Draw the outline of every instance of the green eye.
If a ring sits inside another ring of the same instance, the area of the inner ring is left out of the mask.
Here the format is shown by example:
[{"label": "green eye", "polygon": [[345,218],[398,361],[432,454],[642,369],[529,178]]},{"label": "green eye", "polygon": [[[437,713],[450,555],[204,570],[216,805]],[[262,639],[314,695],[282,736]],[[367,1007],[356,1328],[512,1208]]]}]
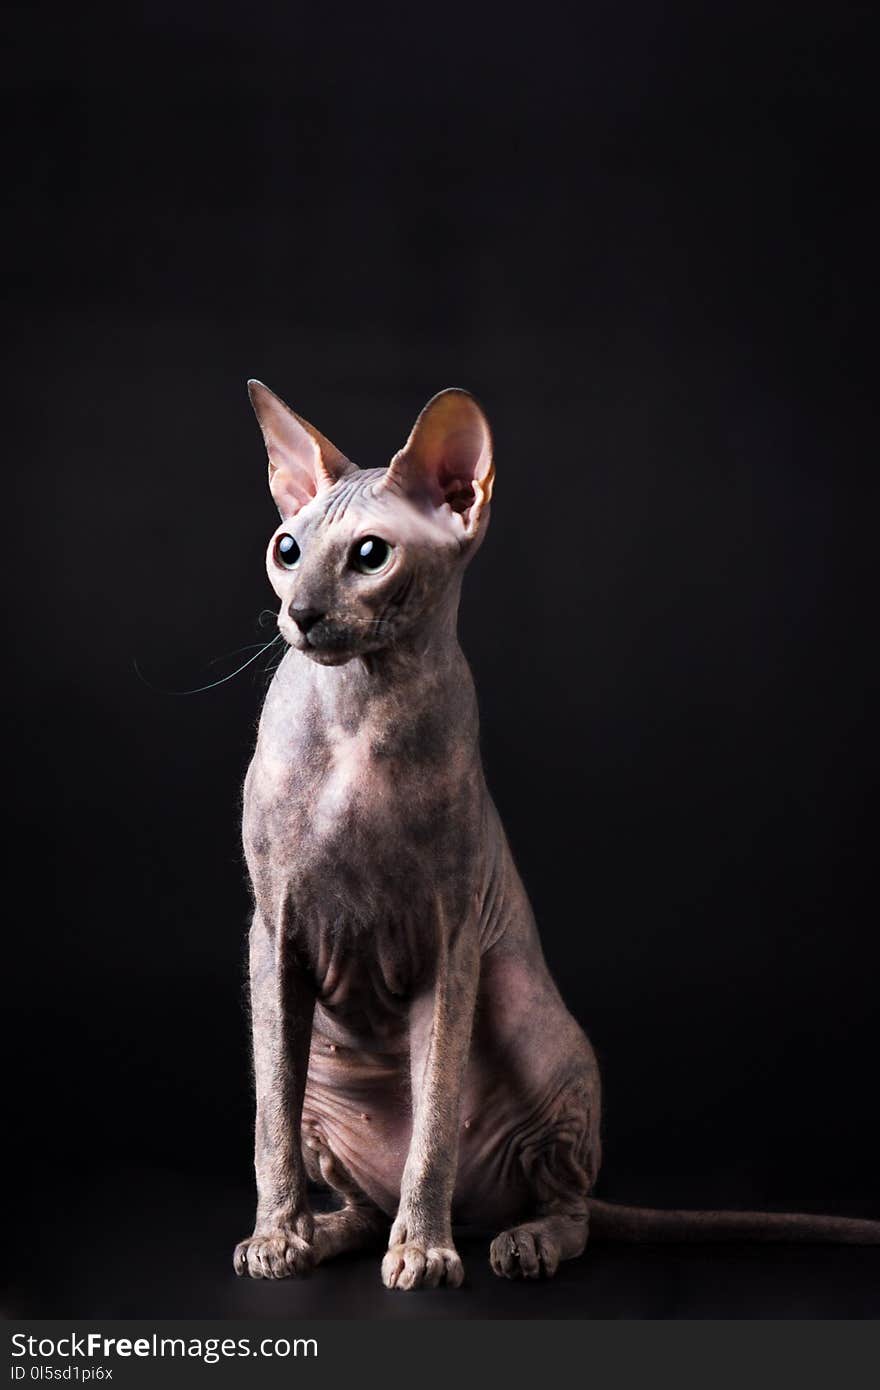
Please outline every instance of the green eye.
[{"label": "green eye", "polygon": [[277,538],[275,546],[276,558],[281,565],[289,569],[294,568],[300,559],[301,552],[298,543],[290,534],[283,534]]},{"label": "green eye", "polygon": [[372,575],[381,571],[387,564],[391,556],[392,547],[385,541],[375,536],[368,536],[354,546],[351,556],[351,563],[353,568],[366,575]]}]

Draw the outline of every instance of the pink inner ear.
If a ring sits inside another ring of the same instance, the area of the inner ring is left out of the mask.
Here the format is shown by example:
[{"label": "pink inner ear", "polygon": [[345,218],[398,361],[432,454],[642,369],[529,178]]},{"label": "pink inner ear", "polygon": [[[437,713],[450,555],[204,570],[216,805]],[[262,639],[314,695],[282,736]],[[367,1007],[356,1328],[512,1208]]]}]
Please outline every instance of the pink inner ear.
[{"label": "pink inner ear", "polygon": [[425,407],[418,418],[404,448],[393,458],[389,467],[389,478],[405,493],[438,509],[448,506],[464,523],[464,535],[471,535],[491,496],[493,472],[491,436],[485,418],[476,402],[465,392],[452,388],[435,396]]},{"label": "pink inner ear", "polygon": [[444,441],[441,458],[435,466],[437,483],[444,500],[454,512],[466,513],[475,501],[474,479],[480,474],[484,473],[482,447],[484,442],[482,436],[471,428],[465,428],[457,431]]},{"label": "pink inner ear", "polygon": [[316,495],[317,487],[314,477],[302,468],[293,469],[288,466],[276,466],[270,459],[270,492],[282,516],[286,518],[294,515]]},{"label": "pink inner ear", "polygon": [[440,469],[439,482],[446,502],[455,513],[466,513],[475,501],[475,494],[472,482],[465,478],[458,477],[444,469]]}]

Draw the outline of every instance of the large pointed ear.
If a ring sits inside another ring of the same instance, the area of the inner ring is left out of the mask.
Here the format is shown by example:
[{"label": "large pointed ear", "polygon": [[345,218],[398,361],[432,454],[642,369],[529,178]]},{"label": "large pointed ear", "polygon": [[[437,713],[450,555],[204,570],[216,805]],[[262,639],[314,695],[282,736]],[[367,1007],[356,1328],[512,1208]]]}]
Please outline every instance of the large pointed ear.
[{"label": "large pointed ear", "polygon": [[270,490],[281,515],[285,519],[295,514],[321,490],[330,487],[340,478],[356,471],[358,467],[350,461],[314,427],[296,414],[277,396],[259,381],[249,380],[248,385],[249,396],[262,431],[269,459],[269,480]]},{"label": "large pointed ear", "polygon": [[458,517],[465,539],[475,536],[491,497],[494,478],[491,432],[485,416],[474,398],[465,390],[450,388],[434,396],[422,410],[404,447],[391,460],[384,482],[386,486],[396,488],[422,505],[440,509],[447,506]]}]

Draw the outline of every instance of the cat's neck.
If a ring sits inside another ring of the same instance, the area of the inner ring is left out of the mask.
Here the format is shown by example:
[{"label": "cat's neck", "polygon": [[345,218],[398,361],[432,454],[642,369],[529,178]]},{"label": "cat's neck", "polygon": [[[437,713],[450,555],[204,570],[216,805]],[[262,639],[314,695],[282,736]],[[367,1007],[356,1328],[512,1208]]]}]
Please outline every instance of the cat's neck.
[{"label": "cat's neck", "polygon": [[419,718],[426,710],[442,718],[457,720],[464,736],[476,733],[476,707],[471,674],[457,637],[457,604],[442,604],[413,632],[393,645],[334,667],[318,664],[299,651],[289,650],[279,667],[273,682],[279,695],[293,696],[296,691],[305,697],[323,723],[354,729],[366,721]]}]

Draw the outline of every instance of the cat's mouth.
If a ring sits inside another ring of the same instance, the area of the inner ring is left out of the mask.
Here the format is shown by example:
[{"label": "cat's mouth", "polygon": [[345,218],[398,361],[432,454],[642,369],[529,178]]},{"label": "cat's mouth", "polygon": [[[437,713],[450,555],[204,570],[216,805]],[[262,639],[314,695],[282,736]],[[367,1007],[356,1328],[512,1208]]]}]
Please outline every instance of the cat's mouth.
[{"label": "cat's mouth", "polygon": [[362,649],[362,644],[350,630],[325,623],[321,623],[305,633],[294,627],[291,631],[287,626],[279,624],[284,639],[291,647],[305,655],[318,664],[329,666],[342,665],[358,656]]},{"label": "cat's mouth", "polygon": [[297,648],[318,664],[328,666],[338,666],[346,663],[359,654],[356,650],[337,647],[325,647],[312,644],[308,638],[301,644],[297,644]]}]

